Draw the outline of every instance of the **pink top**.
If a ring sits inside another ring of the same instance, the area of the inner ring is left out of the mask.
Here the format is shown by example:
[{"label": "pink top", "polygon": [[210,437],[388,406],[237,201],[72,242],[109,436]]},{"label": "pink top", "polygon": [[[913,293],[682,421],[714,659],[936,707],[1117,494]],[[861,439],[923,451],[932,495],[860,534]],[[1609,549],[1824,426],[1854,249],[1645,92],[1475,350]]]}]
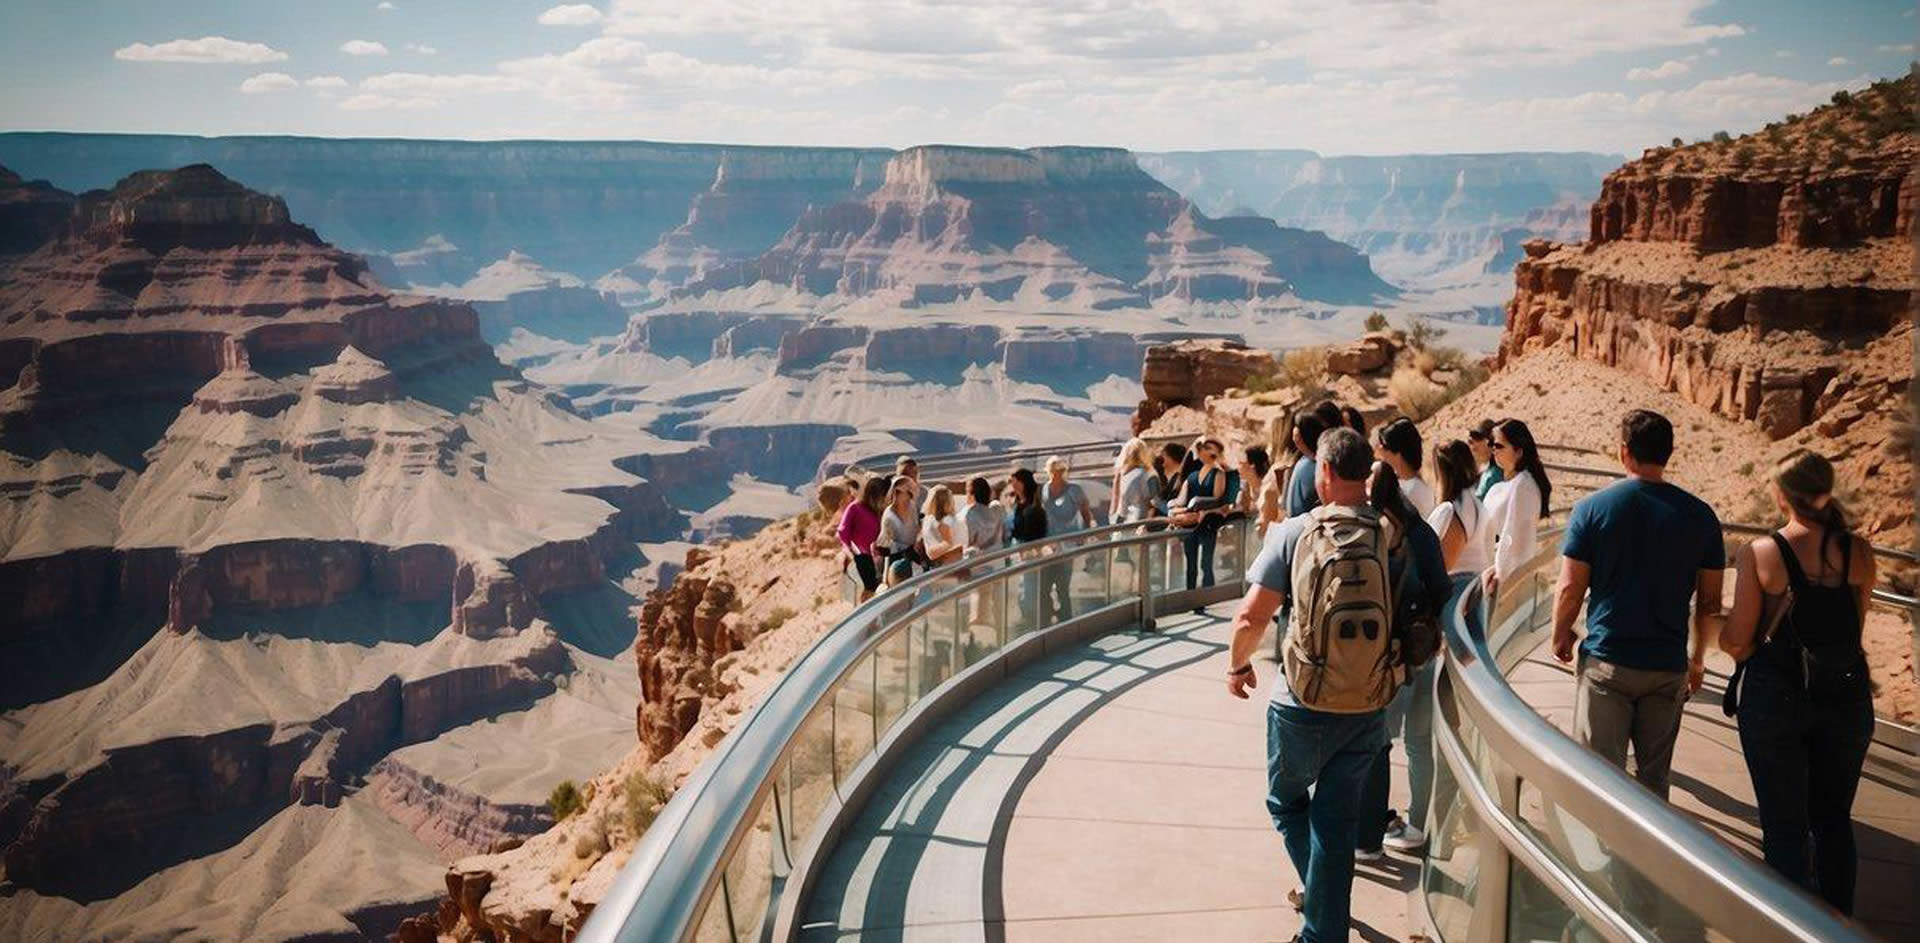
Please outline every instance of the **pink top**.
[{"label": "pink top", "polygon": [[863,503],[857,500],[849,503],[843,511],[835,533],[840,542],[858,554],[871,554],[873,543],[880,533],[881,526],[879,516]]}]

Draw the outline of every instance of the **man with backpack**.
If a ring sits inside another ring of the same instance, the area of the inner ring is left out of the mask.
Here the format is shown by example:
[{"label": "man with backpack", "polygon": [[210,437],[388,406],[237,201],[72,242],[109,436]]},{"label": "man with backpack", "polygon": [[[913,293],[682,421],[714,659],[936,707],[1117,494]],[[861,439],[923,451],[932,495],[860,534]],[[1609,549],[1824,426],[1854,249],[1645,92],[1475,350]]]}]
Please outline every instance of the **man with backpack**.
[{"label": "man with backpack", "polygon": [[[1405,639],[1395,603],[1395,581],[1409,561],[1390,551],[1399,541],[1393,523],[1368,505],[1372,449],[1359,433],[1344,428],[1328,430],[1317,443],[1315,485],[1321,504],[1309,514],[1288,519],[1250,569],[1252,584],[1236,613],[1227,678],[1229,693],[1244,700],[1258,683],[1251,661],[1267,624],[1284,604],[1290,606],[1281,677],[1274,684],[1268,711],[1268,809],[1306,889],[1301,904],[1305,923],[1297,939],[1311,943],[1347,939],[1357,826],[1366,779],[1387,738],[1382,714],[1407,678],[1409,650],[1423,647],[1430,658],[1434,639]],[[1400,592],[1430,593],[1418,567]]]}]

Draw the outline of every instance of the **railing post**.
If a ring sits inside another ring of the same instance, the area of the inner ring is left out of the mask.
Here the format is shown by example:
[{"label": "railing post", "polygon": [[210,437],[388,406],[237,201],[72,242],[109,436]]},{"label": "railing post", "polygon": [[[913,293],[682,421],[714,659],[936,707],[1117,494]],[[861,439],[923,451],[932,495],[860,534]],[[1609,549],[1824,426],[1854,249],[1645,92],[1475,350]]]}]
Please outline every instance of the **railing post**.
[{"label": "railing post", "polygon": [[1140,551],[1136,568],[1136,587],[1139,608],[1138,621],[1143,631],[1154,631],[1155,625],[1150,553],[1162,552],[1161,542],[1144,542],[1138,545]]}]

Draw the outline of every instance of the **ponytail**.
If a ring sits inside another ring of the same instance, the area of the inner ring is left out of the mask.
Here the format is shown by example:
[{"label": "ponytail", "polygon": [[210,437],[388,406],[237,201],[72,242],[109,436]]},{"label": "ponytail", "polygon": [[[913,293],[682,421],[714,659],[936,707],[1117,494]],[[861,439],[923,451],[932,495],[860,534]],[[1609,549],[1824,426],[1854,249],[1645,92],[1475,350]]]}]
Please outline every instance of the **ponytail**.
[{"label": "ponytail", "polygon": [[1843,551],[1850,550],[1852,538],[1849,519],[1842,502],[1833,496],[1835,473],[1831,462],[1815,452],[1802,449],[1791,453],[1781,460],[1774,469],[1773,480],[1792,512],[1806,521],[1820,525],[1822,529],[1819,557],[1823,568],[1827,560],[1828,540],[1840,540]]}]

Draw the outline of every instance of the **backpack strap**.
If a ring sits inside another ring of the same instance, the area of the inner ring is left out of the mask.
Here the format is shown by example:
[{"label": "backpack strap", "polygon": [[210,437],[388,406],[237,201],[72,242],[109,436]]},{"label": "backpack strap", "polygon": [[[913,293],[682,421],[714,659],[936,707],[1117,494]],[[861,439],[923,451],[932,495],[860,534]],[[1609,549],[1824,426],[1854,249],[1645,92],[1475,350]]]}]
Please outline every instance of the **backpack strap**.
[{"label": "backpack strap", "polygon": [[1789,578],[1789,587],[1797,595],[1803,593],[1810,583],[1791,545],[1781,533],[1777,531],[1770,535],[1781,556]]}]

